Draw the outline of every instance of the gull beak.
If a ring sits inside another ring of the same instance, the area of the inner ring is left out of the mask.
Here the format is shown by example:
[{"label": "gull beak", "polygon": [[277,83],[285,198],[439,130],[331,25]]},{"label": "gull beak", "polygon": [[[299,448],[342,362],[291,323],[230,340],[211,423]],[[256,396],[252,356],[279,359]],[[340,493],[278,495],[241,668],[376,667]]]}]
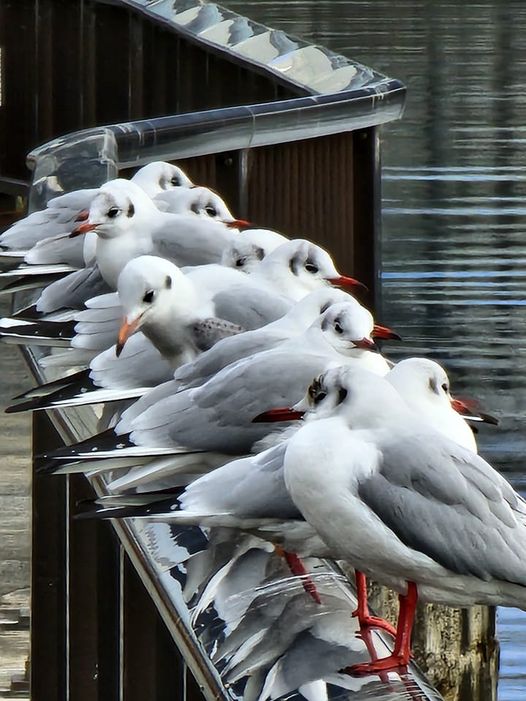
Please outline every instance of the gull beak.
[{"label": "gull beak", "polygon": [[451,407],[464,418],[468,420],[482,422],[494,425],[498,425],[499,421],[497,418],[490,415],[479,410],[476,401],[467,399],[460,399],[456,398],[451,400]]},{"label": "gull beak", "polygon": [[89,222],[84,222],[72,230],[68,238],[73,238],[77,236],[85,234],[96,229],[97,225]]},{"label": "gull beak", "polygon": [[354,346],[360,349],[372,351],[377,352],[380,350],[374,341],[368,338],[364,337],[364,338],[357,340],[353,340],[352,342]]},{"label": "gull beak", "polygon": [[89,216],[89,210],[85,209],[81,210],[75,219],[75,222],[84,222],[88,220]]},{"label": "gull beak", "polygon": [[375,323],[371,336],[376,339],[389,340],[396,340],[400,341],[402,340],[401,336],[387,327]]},{"label": "gull beak", "polygon": [[305,412],[286,407],[282,407],[269,410],[260,414],[253,419],[252,418],[252,423],[279,422],[301,420]]},{"label": "gull beak", "polygon": [[248,229],[255,228],[253,224],[246,220],[240,219],[236,219],[227,222],[223,222],[227,227],[233,229],[237,229],[241,231]]},{"label": "gull beak", "polygon": [[355,279],[351,277],[345,276],[340,276],[333,278],[327,278],[327,281],[332,285],[350,291],[358,289],[365,291],[368,291],[368,288],[362,283]]},{"label": "gull beak", "polygon": [[120,357],[125,344],[131,335],[132,335],[138,330],[141,325],[142,321],[142,313],[130,321],[126,318],[122,324],[119,331],[118,337],[118,341],[116,345],[116,356]]}]

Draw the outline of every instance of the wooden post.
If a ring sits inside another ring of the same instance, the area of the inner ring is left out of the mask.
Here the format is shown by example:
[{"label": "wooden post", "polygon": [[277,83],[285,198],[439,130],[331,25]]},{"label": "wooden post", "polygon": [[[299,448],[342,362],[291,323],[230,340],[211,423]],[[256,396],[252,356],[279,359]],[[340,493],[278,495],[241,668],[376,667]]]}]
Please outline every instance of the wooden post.
[{"label": "wooden post", "polygon": [[[475,606],[468,609],[458,609],[428,604],[418,606],[413,642],[415,660],[430,681],[444,697],[444,701],[497,701],[497,689],[499,652],[498,642],[495,637],[495,611],[494,607]],[[371,607],[379,614],[395,623],[398,611],[397,597],[387,589],[374,584],[369,587]]]}]

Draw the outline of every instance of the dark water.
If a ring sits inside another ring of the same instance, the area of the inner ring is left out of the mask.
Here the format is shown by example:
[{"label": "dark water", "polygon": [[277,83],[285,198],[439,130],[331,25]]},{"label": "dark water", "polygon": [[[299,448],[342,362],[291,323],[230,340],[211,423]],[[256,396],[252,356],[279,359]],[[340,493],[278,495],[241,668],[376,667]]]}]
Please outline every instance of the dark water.
[{"label": "dark water", "polygon": [[[401,354],[426,354],[446,364],[457,394],[475,397],[502,420],[500,429],[479,433],[480,451],[508,474],[518,487],[526,490],[525,452],[526,360],[526,3],[521,1],[489,0],[448,2],[441,0],[356,1],[342,0],[301,0],[297,2],[227,0],[226,5],[270,25],[325,45],[401,80],[408,86],[408,103],[403,120],[384,129],[383,164],[382,320],[396,328],[406,339]],[[502,647],[499,700],[526,699],[526,614],[513,610],[499,611],[499,635]]]}]

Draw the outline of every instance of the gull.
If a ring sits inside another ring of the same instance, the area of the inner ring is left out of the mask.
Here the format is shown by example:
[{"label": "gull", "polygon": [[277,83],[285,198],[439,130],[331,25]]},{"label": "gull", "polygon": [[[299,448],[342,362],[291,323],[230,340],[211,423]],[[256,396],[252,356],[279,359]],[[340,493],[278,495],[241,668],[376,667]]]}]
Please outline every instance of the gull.
[{"label": "gull", "polygon": [[[50,200],[44,210],[33,213],[14,224],[0,235],[0,247],[10,250],[14,259],[24,257],[26,252],[41,241],[70,233],[87,214],[92,201],[99,191],[99,188],[79,190],[61,195]],[[192,182],[178,166],[163,162],[153,162],[141,168],[130,180],[139,186],[148,196],[152,197],[175,188],[191,188]],[[36,260],[31,256],[27,262],[61,262],[63,261]]]},{"label": "gull", "polygon": [[337,556],[376,581],[398,591],[400,598],[400,610],[394,652],[386,658],[348,669],[350,674],[369,674],[406,666],[410,658],[410,639],[417,600],[464,607],[476,604],[526,607],[526,504],[503,477],[479,456],[443,435],[409,408],[393,387],[384,379],[361,370],[348,368],[346,402],[340,415],[307,424],[289,440],[284,460],[284,473],[287,490],[302,515]]}]

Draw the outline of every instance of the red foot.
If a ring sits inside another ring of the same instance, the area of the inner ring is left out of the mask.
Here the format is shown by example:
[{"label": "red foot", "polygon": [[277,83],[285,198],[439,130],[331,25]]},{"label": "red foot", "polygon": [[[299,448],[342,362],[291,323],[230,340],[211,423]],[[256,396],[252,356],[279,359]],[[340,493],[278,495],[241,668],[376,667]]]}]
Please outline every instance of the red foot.
[{"label": "red foot", "polygon": [[371,628],[375,628],[383,630],[391,635],[391,636],[396,637],[396,628],[387,621],[379,617],[367,615],[368,616],[359,616],[358,611],[354,611],[352,615],[354,617],[358,617],[361,631],[362,630]]},{"label": "red foot", "polygon": [[353,665],[344,669],[344,673],[354,676],[363,676],[381,673],[388,671],[397,671],[406,670],[409,661],[403,655],[391,655],[387,657],[367,663],[364,663]]}]

